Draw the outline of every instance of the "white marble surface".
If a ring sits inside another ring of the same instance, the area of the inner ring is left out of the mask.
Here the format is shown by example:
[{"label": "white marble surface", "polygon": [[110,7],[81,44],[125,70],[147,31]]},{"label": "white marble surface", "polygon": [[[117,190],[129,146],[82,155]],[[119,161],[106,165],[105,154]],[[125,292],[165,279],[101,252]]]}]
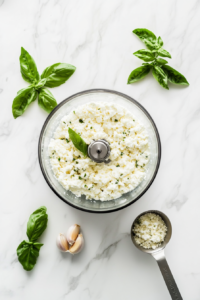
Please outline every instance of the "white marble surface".
[{"label": "white marble surface", "polygon": [[[0,299],[30,300],[34,299],[43,300],[135,299],[142,300],[166,300],[171,299],[155,261],[151,257],[140,252],[133,246],[129,233],[132,220],[141,212],[148,209],[160,209],[170,217],[173,227],[173,237],[166,249],[166,255],[170,266],[184,299],[193,300],[200,300],[200,233],[199,218],[200,206],[199,159],[200,145],[199,135],[200,125],[200,34],[200,2],[196,0],[166,0],[162,1],[150,0],[103,0],[99,1],[85,0],[0,0],[0,158],[0,237]],[[104,88],[113,89],[127,94],[135,98],[149,111],[156,123],[161,136],[162,146],[162,161],[156,180],[146,194],[135,204],[121,211],[104,215],[89,214],[76,210],[62,202],[48,187],[39,168],[37,152],[38,138],[42,126],[47,116],[35,102],[22,117],[14,121],[11,111],[12,101],[19,89],[28,85],[20,76],[19,59],[21,45],[35,58],[40,74],[45,67],[57,62],[67,62],[76,66],[77,70],[68,82],[57,88],[51,90],[58,102],[77,92],[93,88]],[[184,88],[170,85],[169,92],[160,87],[150,74],[145,80],[133,85],[126,85],[127,77],[132,70],[140,65],[141,61],[132,55],[134,51],[143,48],[141,41],[132,34],[132,30],[139,27],[147,28],[163,38],[166,48],[172,55],[171,65],[185,75],[190,83],[190,87]],[[21,241],[26,238],[26,225],[29,215],[42,204],[47,206],[49,217],[48,228],[40,240],[44,243],[37,264],[32,272],[25,272],[16,257],[16,248]],[[82,225],[86,243],[84,250],[81,254],[73,257],[59,253],[54,243],[57,233],[64,231],[76,221]]]}]

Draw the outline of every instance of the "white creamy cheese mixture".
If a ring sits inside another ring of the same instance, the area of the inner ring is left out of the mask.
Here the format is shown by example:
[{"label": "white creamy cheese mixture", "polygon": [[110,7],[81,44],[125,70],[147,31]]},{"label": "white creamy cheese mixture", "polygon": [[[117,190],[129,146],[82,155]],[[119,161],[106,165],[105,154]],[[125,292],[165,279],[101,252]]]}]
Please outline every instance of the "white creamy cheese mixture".
[{"label": "white creamy cheese mixture", "polygon": [[167,232],[167,228],[165,223],[162,218],[158,215],[154,213],[148,213],[144,215],[143,215],[138,219],[136,221],[133,231],[135,235],[135,239],[136,243],[143,247],[147,249],[155,249],[159,247],[164,240]]},{"label": "white creamy cheese mixture", "polygon": [[[146,168],[149,158],[149,146],[147,133],[143,125],[130,113],[122,107],[113,103],[95,103],[91,102],[78,107],[74,111],[63,117],[52,138],[49,145],[49,153],[51,165],[54,173],[57,179],[67,191],[68,189],[77,196],[85,195],[87,199],[92,199],[104,201],[115,199],[137,187],[145,177]],[[107,164],[94,162],[88,157],[84,157],[82,153],[76,149],[69,137],[68,130],[69,127],[78,133],[88,145],[94,140],[103,139],[110,143],[111,153],[109,158],[111,162]]]}]

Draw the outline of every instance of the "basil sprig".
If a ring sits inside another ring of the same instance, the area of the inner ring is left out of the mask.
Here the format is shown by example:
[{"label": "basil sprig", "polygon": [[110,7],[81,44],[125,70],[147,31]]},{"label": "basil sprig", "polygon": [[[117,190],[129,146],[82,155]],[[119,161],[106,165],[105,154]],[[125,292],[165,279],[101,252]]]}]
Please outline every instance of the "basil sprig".
[{"label": "basil sprig", "polygon": [[142,29],[138,28],[138,29],[133,30],[133,33],[137,35],[145,44],[148,49],[142,49],[135,52],[133,54],[140,59],[146,62],[142,64],[142,66],[132,71],[128,78],[128,84],[130,84],[140,80],[146,76],[151,70],[154,77],[163,88],[169,89],[168,85],[168,81],[175,84],[184,85],[189,85],[187,79],[180,73],[168,65],[165,65],[169,63],[164,59],[158,57],[158,56],[171,58],[170,53],[162,47],[164,43],[160,37],[157,38],[154,33],[146,29]]},{"label": "basil sprig", "polygon": [[70,128],[68,128],[69,137],[76,148],[86,156],[88,155],[88,146],[85,142],[80,136],[80,135],[75,132],[75,131]]},{"label": "basil sprig", "polygon": [[36,100],[39,94],[38,101],[39,106],[43,108],[46,112],[50,113],[57,104],[56,100],[50,91],[44,87],[56,87],[66,82],[75,71],[77,68],[69,64],[63,63],[57,63],[45,69],[40,77],[34,60],[28,52],[22,47],[21,50],[20,60],[20,64],[21,74],[24,80],[31,84],[30,86],[26,88],[19,91],[13,101],[12,110],[14,118],[21,116],[26,110],[31,103]]},{"label": "basil sprig", "polygon": [[24,269],[28,271],[32,270],[36,262],[39,255],[40,248],[44,245],[35,241],[41,236],[45,229],[46,229],[48,220],[48,216],[46,212],[47,211],[46,207],[42,206],[30,215],[29,220],[27,224],[27,235],[29,239],[29,241],[24,240],[20,244],[17,249],[17,254],[19,262],[21,263]]}]

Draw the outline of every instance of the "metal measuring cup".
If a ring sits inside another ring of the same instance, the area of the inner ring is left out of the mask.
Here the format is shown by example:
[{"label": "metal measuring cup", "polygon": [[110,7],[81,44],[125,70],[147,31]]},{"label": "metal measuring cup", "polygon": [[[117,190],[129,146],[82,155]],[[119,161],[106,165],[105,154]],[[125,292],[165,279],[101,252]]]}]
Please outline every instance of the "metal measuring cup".
[{"label": "metal measuring cup", "polygon": [[[157,262],[164,279],[172,299],[175,300],[183,300],[172,274],[165,257],[164,249],[169,241],[171,237],[172,233],[172,228],[171,223],[167,216],[163,213],[159,211],[154,210],[150,210],[140,214],[134,221],[131,227],[131,235],[132,241],[137,248],[143,252],[150,254],[154,257]],[[154,213],[160,216],[164,221],[167,227],[167,233],[164,241],[158,248],[154,249],[146,249],[136,243],[133,230],[135,223],[139,217],[147,213]]]}]

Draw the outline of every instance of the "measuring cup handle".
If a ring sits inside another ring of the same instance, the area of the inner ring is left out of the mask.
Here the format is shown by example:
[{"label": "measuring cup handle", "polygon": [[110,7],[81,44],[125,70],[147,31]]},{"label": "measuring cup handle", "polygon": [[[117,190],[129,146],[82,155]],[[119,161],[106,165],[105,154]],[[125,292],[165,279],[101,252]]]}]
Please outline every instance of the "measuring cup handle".
[{"label": "measuring cup handle", "polygon": [[183,300],[172,274],[165,257],[164,250],[162,250],[155,253],[151,254],[156,260],[157,262],[164,279],[168,289],[171,296],[172,300]]}]

